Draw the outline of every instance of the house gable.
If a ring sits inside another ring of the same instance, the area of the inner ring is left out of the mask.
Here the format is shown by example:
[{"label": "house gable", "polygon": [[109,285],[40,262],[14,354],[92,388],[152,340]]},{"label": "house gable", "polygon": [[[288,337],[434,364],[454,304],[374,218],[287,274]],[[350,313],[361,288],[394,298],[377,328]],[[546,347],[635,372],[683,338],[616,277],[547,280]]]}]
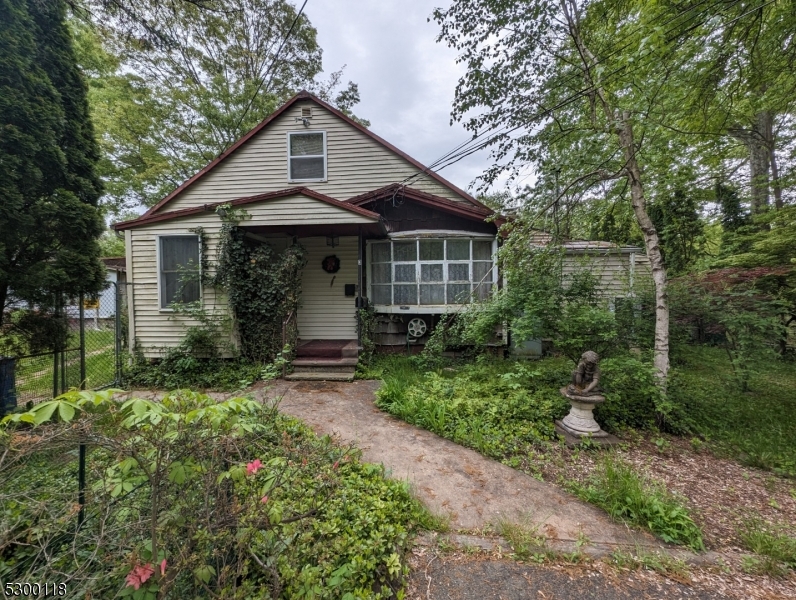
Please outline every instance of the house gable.
[{"label": "house gable", "polygon": [[[146,215],[184,209],[284,189],[290,186],[288,178],[288,133],[325,132],[327,169],[325,181],[306,182],[302,185],[338,200],[344,200],[401,181],[425,171],[421,164],[326,103],[306,92],[302,92],[289,101],[220,156],[148,211]],[[411,185],[421,191],[472,207],[481,206],[476,200],[435,173],[430,172],[413,179]],[[307,109],[312,111],[307,127],[301,120]]]}]

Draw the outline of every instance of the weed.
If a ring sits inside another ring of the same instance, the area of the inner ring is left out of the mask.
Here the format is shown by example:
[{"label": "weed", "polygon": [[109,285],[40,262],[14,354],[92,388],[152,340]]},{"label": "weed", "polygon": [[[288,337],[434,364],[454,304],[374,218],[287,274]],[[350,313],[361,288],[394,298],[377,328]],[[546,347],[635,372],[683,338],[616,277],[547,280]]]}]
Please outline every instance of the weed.
[{"label": "weed", "polygon": [[690,578],[690,574],[688,566],[685,562],[666,553],[650,553],[638,548],[635,554],[624,552],[620,550],[614,551],[611,555],[612,561],[620,568],[638,569],[642,568],[655,571],[669,576],[675,575],[686,580]]},{"label": "weed", "polygon": [[744,546],[764,558],[749,560],[750,564],[755,563],[756,567],[769,574],[781,573],[788,569],[796,569],[796,538],[787,535],[784,527],[769,524],[759,519],[750,519],[744,522],[738,533]]},{"label": "weed", "polygon": [[666,439],[662,437],[656,437],[654,442],[659,453],[666,453],[671,447],[671,443]]},{"label": "weed", "polygon": [[602,507],[613,517],[647,529],[659,536],[666,542],[686,545],[695,550],[704,550],[701,530],[693,521],[681,500],[669,492],[662,486],[645,479],[634,471],[631,466],[608,454],[601,458],[596,470],[585,485],[574,482],[569,485],[570,489],[582,499]]},{"label": "weed", "polygon": [[500,535],[506,539],[512,549],[514,556],[519,560],[525,561],[533,559],[537,562],[541,562],[548,557],[550,552],[546,545],[546,541],[544,536],[540,535],[535,527],[530,527],[505,521],[498,522],[498,531]]},{"label": "weed", "polygon": [[430,531],[445,533],[450,530],[450,515],[441,515],[433,513],[418,500],[414,498],[412,514],[413,519],[419,528]]},{"label": "weed", "polygon": [[699,453],[703,450],[705,445],[703,441],[696,437],[692,437],[690,440],[691,447],[694,452]]}]

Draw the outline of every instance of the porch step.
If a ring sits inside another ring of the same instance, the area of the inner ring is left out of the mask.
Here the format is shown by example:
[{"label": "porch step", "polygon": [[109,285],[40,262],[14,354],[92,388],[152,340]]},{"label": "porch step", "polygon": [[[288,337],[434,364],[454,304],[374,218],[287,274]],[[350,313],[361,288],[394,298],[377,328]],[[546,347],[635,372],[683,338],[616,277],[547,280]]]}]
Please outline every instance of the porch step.
[{"label": "porch step", "polygon": [[285,377],[286,380],[291,381],[352,381],[354,378],[354,370],[350,368],[348,372],[325,372],[321,371],[307,372],[295,372]]},{"label": "porch step", "polygon": [[329,359],[312,359],[304,358],[294,360],[292,363],[294,373],[311,373],[315,372],[328,373],[353,373],[358,362],[357,358]]},{"label": "porch step", "polygon": [[307,358],[313,358],[317,359],[326,358],[332,359],[337,358],[356,358],[359,350],[357,340],[311,340],[299,344],[296,350],[296,355],[298,359]]}]

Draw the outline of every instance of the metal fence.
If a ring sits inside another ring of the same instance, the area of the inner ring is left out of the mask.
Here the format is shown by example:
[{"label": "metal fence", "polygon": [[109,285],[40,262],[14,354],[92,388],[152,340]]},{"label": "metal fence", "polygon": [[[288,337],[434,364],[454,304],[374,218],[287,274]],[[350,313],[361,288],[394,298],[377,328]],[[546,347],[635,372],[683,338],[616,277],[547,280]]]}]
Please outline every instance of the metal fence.
[{"label": "metal fence", "polygon": [[0,370],[0,413],[13,409],[14,405],[24,405],[48,400],[70,389],[98,389],[122,384],[122,353],[126,348],[126,296],[124,283],[109,282],[109,287],[96,297],[81,297],[63,302],[57,313],[65,317],[69,325],[69,334],[66,347],[42,353],[3,358]]}]

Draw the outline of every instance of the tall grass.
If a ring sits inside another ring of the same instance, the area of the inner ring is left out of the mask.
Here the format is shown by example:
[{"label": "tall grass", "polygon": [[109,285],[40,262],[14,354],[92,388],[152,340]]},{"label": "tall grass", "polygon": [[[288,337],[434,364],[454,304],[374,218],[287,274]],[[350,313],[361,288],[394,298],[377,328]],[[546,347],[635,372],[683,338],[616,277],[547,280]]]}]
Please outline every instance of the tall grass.
[{"label": "tall grass", "polygon": [[684,545],[698,551],[705,549],[700,528],[694,523],[681,499],[668,492],[663,486],[646,479],[634,471],[632,467],[610,454],[606,454],[601,458],[597,469],[586,484],[574,483],[570,484],[570,488],[577,496],[606,510],[612,517],[649,530],[667,542]]}]

